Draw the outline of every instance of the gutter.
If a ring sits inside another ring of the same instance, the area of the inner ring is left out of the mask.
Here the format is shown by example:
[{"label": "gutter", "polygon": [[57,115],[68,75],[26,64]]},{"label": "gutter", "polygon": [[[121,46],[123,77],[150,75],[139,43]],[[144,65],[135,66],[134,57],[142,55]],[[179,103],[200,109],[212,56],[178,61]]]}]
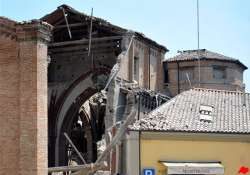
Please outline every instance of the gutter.
[{"label": "gutter", "polygon": [[141,130],[129,130],[131,131],[135,131],[139,132],[140,136],[140,140],[142,138],[146,138],[150,139],[155,138],[167,139],[165,138],[172,139],[187,139],[191,138],[193,140],[215,140],[225,139],[226,140],[250,142],[250,133],[226,133],[206,132],[191,132],[171,131],[163,131]]}]

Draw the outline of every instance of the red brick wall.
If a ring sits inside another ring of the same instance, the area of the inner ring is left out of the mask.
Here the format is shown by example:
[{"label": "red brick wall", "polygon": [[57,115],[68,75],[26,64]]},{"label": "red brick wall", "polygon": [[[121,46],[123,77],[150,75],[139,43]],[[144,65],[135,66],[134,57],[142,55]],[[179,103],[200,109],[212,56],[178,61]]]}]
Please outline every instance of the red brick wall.
[{"label": "red brick wall", "polygon": [[23,175],[47,175],[47,47],[46,42],[49,38],[50,26],[42,24],[38,21],[34,21],[30,23],[19,24],[4,18],[0,18],[0,91],[0,141],[1,145],[0,152],[0,174]]},{"label": "red brick wall", "polygon": [[18,171],[19,167],[18,168],[19,142],[19,61],[17,58],[18,50],[17,43],[7,36],[1,33],[0,40],[0,111],[1,109],[0,116],[0,174],[13,174],[15,175]]}]

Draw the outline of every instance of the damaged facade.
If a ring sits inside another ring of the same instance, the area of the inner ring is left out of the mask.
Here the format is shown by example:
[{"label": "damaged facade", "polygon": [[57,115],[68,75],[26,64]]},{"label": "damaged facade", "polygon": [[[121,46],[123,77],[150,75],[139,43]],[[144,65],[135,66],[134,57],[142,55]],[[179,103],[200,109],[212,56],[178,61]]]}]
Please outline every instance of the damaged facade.
[{"label": "damaged facade", "polygon": [[[87,163],[95,161],[97,157],[97,147],[96,143],[101,140],[105,130],[113,125],[118,121],[122,119],[121,115],[126,111],[127,96],[120,88],[120,84],[132,83],[136,86],[143,87],[153,91],[159,91],[163,90],[162,76],[163,76],[162,62],[165,53],[167,49],[139,33],[127,30],[111,24],[99,18],[89,16],[79,12],[68,6],[62,5],[53,12],[40,19],[46,22],[53,26],[52,37],[48,47],[48,54],[50,62],[48,69],[48,99],[49,111],[48,115],[49,121],[49,166],[68,165],[68,161],[72,159],[79,164],[82,163],[77,157],[65,138],[64,133],[68,134],[82,154]],[[108,91],[107,96],[101,93],[102,88]],[[153,109],[154,104],[148,104],[148,109]],[[107,110],[106,112],[106,103],[108,103]]]}]

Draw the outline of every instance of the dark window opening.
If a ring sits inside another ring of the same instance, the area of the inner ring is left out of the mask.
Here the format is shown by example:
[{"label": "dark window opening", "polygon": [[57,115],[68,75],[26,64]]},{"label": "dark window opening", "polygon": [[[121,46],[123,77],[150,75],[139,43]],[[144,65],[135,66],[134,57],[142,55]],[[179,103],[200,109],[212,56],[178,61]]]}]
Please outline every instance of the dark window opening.
[{"label": "dark window opening", "polygon": [[138,57],[134,57],[134,60],[133,65],[134,63],[133,68],[133,80],[137,81],[138,83],[139,81],[139,58]]},{"label": "dark window opening", "polygon": [[169,83],[169,79],[168,70],[168,66],[166,62],[163,63],[164,77],[164,83]]},{"label": "dark window opening", "polygon": [[226,67],[222,66],[213,66],[213,78],[216,79],[226,79]]}]

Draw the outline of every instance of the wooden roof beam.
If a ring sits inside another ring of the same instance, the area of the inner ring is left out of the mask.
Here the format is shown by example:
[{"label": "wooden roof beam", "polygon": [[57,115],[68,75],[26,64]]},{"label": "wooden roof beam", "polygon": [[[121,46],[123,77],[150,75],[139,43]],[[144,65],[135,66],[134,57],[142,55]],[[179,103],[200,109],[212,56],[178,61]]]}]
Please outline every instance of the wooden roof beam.
[{"label": "wooden roof beam", "polygon": [[[86,22],[82,22],[84,23],[73,23],[68,25],[70,28],[75,27],[79,27],[88,25],[88,23]],[[54,27],[55,31],[56,29],[67,28],[67,25],[58,25]]]},{"label": "wooden roof beam", "polygon": [[[87,39],[80,39],[82,40],[68,41],[53,43],[49,44],[49,47],[55,47],[62,46],[71,45],[84,44],[89,43],[89,40]],[[122,39],[122,36],[109,36],[111,37],[106,37],[92,38],[92,42],[94,42],[92,43],[102,41],[117,40]]]},{"label": "wooden roof beam", "polygon": [[[78,51],[88,51],[88,45],[84,44],[86,45],[73,46],[69,47],[57,48],[58,47],[54,48],[49,48],[49,51],[53,53],[59,52],[63,52]],[[120,43],[114,42],[109,42],[105,43],[100,43],[92,44],[92,48],[94,49],[107,48],[118,48],[120,47]]]}]

